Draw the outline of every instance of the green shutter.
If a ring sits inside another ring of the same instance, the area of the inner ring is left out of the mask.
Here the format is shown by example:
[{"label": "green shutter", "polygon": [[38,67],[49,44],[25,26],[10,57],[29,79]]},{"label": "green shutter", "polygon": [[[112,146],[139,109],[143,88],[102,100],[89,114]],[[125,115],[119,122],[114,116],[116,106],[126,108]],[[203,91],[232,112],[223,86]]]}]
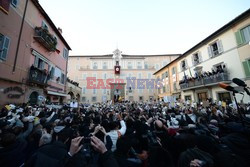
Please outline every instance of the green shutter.
[{"label": "green shutter", "polygon": [[246,77],[250,77],[250,67],[247,61],[244,61],[243,64],[244,69],[246,76]]},{"label": "green shutter", "polygon": [[240,30],[239,32],[238,30],[235,34],[237,43],[237,45],[239,45],[243,44],[243,40],[241,34]]}]

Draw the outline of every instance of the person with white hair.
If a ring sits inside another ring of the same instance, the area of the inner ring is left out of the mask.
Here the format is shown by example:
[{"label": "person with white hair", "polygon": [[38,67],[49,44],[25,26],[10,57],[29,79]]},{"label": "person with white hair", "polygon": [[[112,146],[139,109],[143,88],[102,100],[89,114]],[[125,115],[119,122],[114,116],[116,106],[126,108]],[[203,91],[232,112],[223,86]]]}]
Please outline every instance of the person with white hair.
[{"label": "person with white hair", "polygon": [[41,137],[39,141],[39,147],[41,147],[43,145],[51,143],[52,139],[52,138],[51,134],[47,133],[44,133]]}]

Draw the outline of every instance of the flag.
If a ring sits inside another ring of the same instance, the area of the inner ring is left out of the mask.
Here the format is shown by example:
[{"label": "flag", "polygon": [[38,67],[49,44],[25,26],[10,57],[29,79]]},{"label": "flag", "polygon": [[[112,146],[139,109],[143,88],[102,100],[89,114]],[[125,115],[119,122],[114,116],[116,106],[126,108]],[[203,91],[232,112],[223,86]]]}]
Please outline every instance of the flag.
[{"label": "flag", "polygon": [[0,0],[0,10],[1,10],[7,14],[8,14],[10,5],[10,2],[12,1],[8,0]]},{"label": "flag", "polygon": [[60,54],[60,50],[56,49],[57,54]]}]

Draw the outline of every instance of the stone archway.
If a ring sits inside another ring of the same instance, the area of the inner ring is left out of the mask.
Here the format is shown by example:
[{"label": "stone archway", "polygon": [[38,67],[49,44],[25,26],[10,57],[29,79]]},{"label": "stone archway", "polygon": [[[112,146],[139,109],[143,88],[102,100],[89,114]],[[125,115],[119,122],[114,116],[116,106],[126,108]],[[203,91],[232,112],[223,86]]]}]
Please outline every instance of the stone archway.
[{"label": "stone archway", "polygon": [[70,95],[70,99],[72,100],[75,99],[75,96],[73,92],[71,90],[68,94]]},{"label": "stone archway", "polygon": [[32,106],[33,105],[37,104],[38,100],[39,93],[35,91],[34,91],[30,94],[29,98],[29,102]]}]

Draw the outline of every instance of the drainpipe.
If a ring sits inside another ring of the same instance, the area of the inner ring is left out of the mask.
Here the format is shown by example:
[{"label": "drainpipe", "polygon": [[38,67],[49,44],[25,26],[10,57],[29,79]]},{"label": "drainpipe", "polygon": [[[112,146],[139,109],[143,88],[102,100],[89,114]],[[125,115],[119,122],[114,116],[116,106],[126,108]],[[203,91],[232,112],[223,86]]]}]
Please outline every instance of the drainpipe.
[{"label": "drainpipe", "polygon": [[13,68],[12,73],[14,73],[16,69],[17,58],[19,50],[20,42],[22,34],[23,26],[25,20],[26,10],[27,12],[28,1],[30,0],[26,0],[25,7],[22,20],[21,26],[18,38],[17,47],[15,56]]},{"label": "drainpipe", "polygon": [[65,90],[64,91],[66,95],[67,93],[67,83],[68,69],[68,61],[69,53],[69,49],[68,51],[68,55],[66,61],[66,72],[65,76],[66,80],[65,79],[65,84],[64,88]]}]

